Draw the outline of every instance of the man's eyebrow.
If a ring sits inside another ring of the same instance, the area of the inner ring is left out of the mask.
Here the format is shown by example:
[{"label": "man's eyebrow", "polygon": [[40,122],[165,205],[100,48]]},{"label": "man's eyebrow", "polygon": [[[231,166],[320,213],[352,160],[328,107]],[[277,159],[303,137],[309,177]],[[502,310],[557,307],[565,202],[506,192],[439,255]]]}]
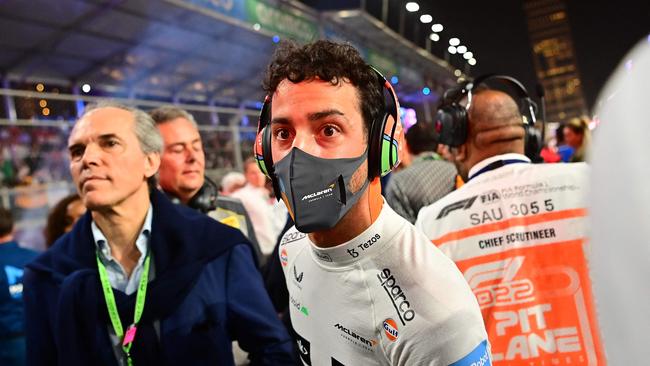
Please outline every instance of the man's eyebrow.
[{"label": "man's eyebrow", "polygon": [[270,123],[271,124],[280,124],[285,125],[289,124],[289,120],[288,118],[280,117],[278,118],[273,118]]},{"label": "man's eyebrow", "polygon": [[334,115],[344,116],[346,115],[342,112],[336,109],[329,109],[322,111],[308,114],[308,118],[310,121],[314,121],[318,120]]},{"label": "man's eyebrow", "polygon": [[[117,134],[111,133],[107,133],[109,134],[103,134],[97,137],[98,140],[105,141],[114,138],[121,140],[122,140]],[[70,151],[74,148],[76,148],[86,146],[86,144],[82,142],[77,142],[68,146],[68,150]]]},{"label": "man's eyebrow", "polygon": [[[317,121],[334,115],[339,116],[343,116],[347,123],[347,119],[344,113],[336,109],[330,109],[322,111],[307,114],[308,121]],[[279,117],[277,118],[273,118],[271,121],[272,124],[289,124],[290,119],[283,117]]]},{"label": "man's eyebrow", "polygon": [[101,140],[107,140],[112,138],[116,138],[120,140],[122,140],[118,135],[113,133],[108,133],[110,134],[103,134],[98,136],[98,139]]},{"label": "man's eyebrow", "polygon": [[68,151],[70,151],[70,152],[75,149],[80,148],[84,146],[86,146],[82,143],[75,143],[73,144],[68,146]]},{"label": "man's eyebrow", "polygon": [[[171,148],[177,146],[182,146],[188,143],[187,141],[179,141],[171,143],[167,145],[166,144],[166,148]],[[201,143],[201,138],[199,137],[189,141],[189,144]]]}]

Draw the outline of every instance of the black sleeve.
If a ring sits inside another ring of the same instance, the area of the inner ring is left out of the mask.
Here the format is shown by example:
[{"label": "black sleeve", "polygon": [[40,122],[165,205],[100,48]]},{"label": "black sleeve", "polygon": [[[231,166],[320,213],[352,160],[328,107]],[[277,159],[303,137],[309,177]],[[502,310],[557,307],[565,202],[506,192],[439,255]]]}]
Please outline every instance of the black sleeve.
[{"label": "black sleeve", "polygon": [[264,284],[275,309],[277,313],[282,313],[288,308],[289,300],[289,296],[284,274],[279,258],[279,249],[283,235],[288,230],[294,225],[290,217],[287,214],[287,221],[278,238],[275,246],[266,264],[262,269]]}]

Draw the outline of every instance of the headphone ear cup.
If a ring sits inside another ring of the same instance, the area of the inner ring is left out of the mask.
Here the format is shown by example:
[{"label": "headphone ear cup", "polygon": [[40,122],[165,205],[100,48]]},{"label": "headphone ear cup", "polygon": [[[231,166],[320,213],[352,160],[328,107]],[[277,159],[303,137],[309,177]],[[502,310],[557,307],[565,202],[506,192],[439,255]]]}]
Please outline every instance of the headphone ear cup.
[{"label": "headphone ear cup", "polygon": [[207,213],[214,210],[218,207],[217,201],[218,195],[218,188],[216,184],[207,177],[205,177],[204,184],[196,194],[189,200],[187,205],[192,208],[199,210],[203,213]]},{"label": "headphone ear cup", "polygon": [[383,177],[399,165],[403,146],[404,146],[403,141],[404,138],[402,125],[395,120],[392,115],[385,115],[383,124],[384,126],[381,136],[381,147],[379,173]]},{"label": "headphone ear cup", "polygon": [[264,136],[266,128],[265,126],[261,131],[257,134],[254,146],[254,155],[259,168],[268,178],[269,174],[266,163],[264,157]]},{"label": "headphone ear cup", "polygon": [[437,141],[439,143],[453,147],[457,147],[464,144],[467,138],[467,114],[465,108],[456,104],[440,106],[436,115],[436,120],[434,125]]},{"label": "headphone ear cup", "polygon": [[525,124],[523,126],[525,130],[525,155],[530,158],[533,163],[539,163],[543,161],[540,155],[541,150],[543,146],[543,142],[541,137],[541,133],[533,126]]}]

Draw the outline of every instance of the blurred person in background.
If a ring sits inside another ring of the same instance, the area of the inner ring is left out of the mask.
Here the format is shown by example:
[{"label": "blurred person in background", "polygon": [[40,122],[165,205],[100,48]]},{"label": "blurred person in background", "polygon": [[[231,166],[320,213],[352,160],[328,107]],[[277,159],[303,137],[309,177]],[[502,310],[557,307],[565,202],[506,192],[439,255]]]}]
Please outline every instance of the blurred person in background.
[{"label": "blurred person in background", "polygon": [[26,266],[24,283],[27,347],[27,360],[30,365],[111,365],[212,364],[233,365],[232,341],[236,340],[249,354],[251,365],[291,365],[290,338],[279,321],[264,289],[249,243],[241,232],[182,205],[174,204],[156,188],[155,178],[163,148],[162,138],[150,116],[140,110],[115,103],[105,103],[88,107],[74,126],[69,136],[70,171],[80,196],[88,211],[58,243]]},{"label": "blurred person in background", "polygon": [[[494,365],[550,365],[603,364],[604,360],[586,258],[588,251],[586,197],[588,185],[588,167],[585,163],[567,164],[533,164],[524,153],[525,133],[524,115],[528,110],[521,99],[522,110],[511,96],[501,91],[481,88],[479,81],[466,84],[458,97],[438,110],[439,119],[443,121],[440,142],[448,140],[460,175],[466,180],[465,185],[433,204],[420,210],[416,225],[428,238],[457,264],[477,297],[488,332]],[[460,103],[470,99],[469,107]],[[526,94],[522,86],[518,95]]]},{"label": "blurred person in background", "polygon": [[545,141],[545,143],[540,153],[540,157],[542,158],[544,163],[557,163],[562,161],[562,157],[558,154],[556,145],[556,141],[552,140]]},{"label": "blurred person in background", "polygon": [[271,176],[276,194],[286,205],[295,223],[281,238],[279,258],[289,293],[290,314],[300,357],[305,365],[451,365],[490,364],[489,347],[477,302],[457,268],[411,224],[393,211],[381,196],[379,178],[398,166],[403,144],[398,102],[390,83],[364,61],[358,51],[349,44],[320,40],[303,46],[288,42],[281,43],[269,64],[263,85],[267,95],[260,115],[255,152],[260,169]]},{"label": "blurred person in background", "polygon": [[574,148],[566,143],[565,138],[564,129],[565,125],[561,124],[555,131],[556,143],[556,152],[560,157],[562,162],[570,162],[575,150]]},{"label": "blurred person in background", "polygon": [[220,189],[220,193],[225,196],[229,196],[233,193],[242,188],[246,185],[246,180],[245,175],[237,171],[231,171],[224,175],[221,180]]},{"label": "blurred person in background", "polygon": [[591,182],[592,186],[589,195],[591,222],[591,250],[589,254],[591,274],[593,279],[596,304],[609,365],[647,365],[650,358],[647,336],[650,332],[650,287],[647,282],[650,277],[650,192],[647,185],[650,180],[650,145],[648,141],[648,96],[650,92],[650,36],[637,44],[635,48],[623,58],[596,100],[602,101],[595,112],[600,121],[589,156],[592,167]]},{"label": "blurred person in background", "polygon": [[23,300],[23,267],[37,256],[36,252],[20,247],[13,237],[14,221],[10,211],[0,205],[0,365],[24,365],[26,352]]},{"label": "blurred person in background", "polygon": [[163,139],[164,144],[158,176],[161,189],[176,203],[180,203],[199,210],[220,222],[238,229],[252,242],[258,262],[263,259],[260,253],[259,245],[251,221],[245,208],[239,200],[231,197],[219,196],[217,185],[205,176],[205,157],[202,140],[194,117],[185,110],[171,106],[166,106],[149,111]]},{"label": "blurred person in background", "polygon": [[244,161],[244,174],[246,178],[246,185],[238,190],[232,193],[231,197],[240,199],[249,214],[251,220],[262,252],[264,256],[269,256],[272,252],[278,237],[286,221],[286,210],[276,210],[281,205],[275,205],[271,200],[270,192],[266,187],[266,176],[260,171],[254,158],[250,157]]},{"label": "blurred person in background", "polygon": [[434,124],[420,121],[409,128],[405,135],[407,153],[411,156],[411,165],[399,171],[394,172],[386,188],[386,201],[397,213],[412,223],[416,221],[417,215],[421,208],[438,200],[455,189],[456,179],[456,167],[436,153],[438,145],[435,139]]},{"label": "blurred person in background", "polygon": [[79,218],[86,212],[86,208],[83,204],[79,195],[75,193],[67,196],[62,199],[53,207],[48,216],[46,226],[44,230],[46,248],[51,247],[58,238],[70,231]]},{"label": "blurred person in background", "polygon": [[582,162],[586,161],[586,154],[590,144],[591,138],[591,133],[589,127],[589,119],[586,117],[576,117],[569,120],[565,125],[563,129],[563,133],[564,139],[567,145],[571,146],[574,150],[570,160],[572,162]]}]

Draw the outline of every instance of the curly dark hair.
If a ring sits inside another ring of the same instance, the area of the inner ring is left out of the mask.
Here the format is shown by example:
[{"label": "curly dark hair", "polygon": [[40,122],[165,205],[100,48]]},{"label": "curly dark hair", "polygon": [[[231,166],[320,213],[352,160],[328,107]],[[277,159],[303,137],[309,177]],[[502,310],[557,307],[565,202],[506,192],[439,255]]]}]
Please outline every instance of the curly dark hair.
[{"label": "curly dark hair", "polygon": [[268,67],[263,83],[263,88],[271,98],[280,83],[286,79],[294,83],[312,80],[316,78],[338,85],[342,79],[349,81],[356,88],[359,101],[359,107],[364,120],[364,129],[367,135],[372,123],[385,108],[385,102],[382,85],[377,75],[363,59],[358,51],[351,44],[333,42],[328,40],[319,40],[302,46],[290,41],[282,41],[276,50]]}]

